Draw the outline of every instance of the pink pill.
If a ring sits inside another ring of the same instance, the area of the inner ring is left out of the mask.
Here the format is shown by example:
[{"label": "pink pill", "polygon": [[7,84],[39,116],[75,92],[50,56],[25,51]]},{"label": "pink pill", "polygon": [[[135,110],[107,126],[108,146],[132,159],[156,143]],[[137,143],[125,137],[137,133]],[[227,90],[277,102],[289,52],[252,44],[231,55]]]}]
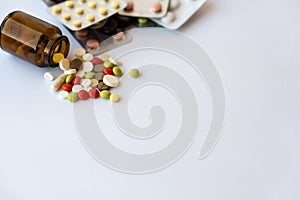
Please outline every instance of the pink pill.
[{"label": "pink pill", "polygon": [[91,39],[89,40],[88,40],[86,44],[89,49],[95,49],[99,48],[100,43],[96,40],[95,39]]},{"label": "pink pill", "polygon": [[127,1],[127,5],[125,9],[123,10],[130,12],[128,11],[132,11],[134,9],[134,5],[133,1]]},{"label": "pink pill", "polygon": [[103,62],[100,58],[96,57],[95,57],[92,59],[92,63],[95,65],[104,63]]},{"label": "pink pill", "polygon": [[152,4],[151,10],[156,13],[161,12],[162,8],[162,7],[161,3],[157,2],[156,2]]}]

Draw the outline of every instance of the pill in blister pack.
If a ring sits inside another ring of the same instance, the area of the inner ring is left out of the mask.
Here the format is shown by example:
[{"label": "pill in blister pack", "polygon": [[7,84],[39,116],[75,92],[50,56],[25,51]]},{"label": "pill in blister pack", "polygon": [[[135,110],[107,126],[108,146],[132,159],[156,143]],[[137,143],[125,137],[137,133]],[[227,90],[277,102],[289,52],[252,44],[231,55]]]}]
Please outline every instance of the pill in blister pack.
[{"label": "pill in blister pack", "polygon": [[181,26],[198,10],[203,6],[206,1],[207,0],[170,0],[169,8],[167,14],[163,17],[159,19],[153,18],[152,19],[152,20],[161,25],[167,28],[172,29],[177,29]]},{"label": "pill in blister pack", "polygon": [[60,3],[48,8],[48,12],[51,14],[62,23],[70,29],[74,31],[81,30],[99,22],[106,19],[116,13],[122,10],[126,7],[127,3],[121,0],[79,0],[75,1],[70,0]]},{"label": "pill in blister pack", "polygon": [[127,1],[127,5],[124,10],[119,11],[119,14],[122,15],[129,16],[140,17],[159,18],[165,16],[166,13],[168,9],[169,3],[170,0],[125,0]]}]

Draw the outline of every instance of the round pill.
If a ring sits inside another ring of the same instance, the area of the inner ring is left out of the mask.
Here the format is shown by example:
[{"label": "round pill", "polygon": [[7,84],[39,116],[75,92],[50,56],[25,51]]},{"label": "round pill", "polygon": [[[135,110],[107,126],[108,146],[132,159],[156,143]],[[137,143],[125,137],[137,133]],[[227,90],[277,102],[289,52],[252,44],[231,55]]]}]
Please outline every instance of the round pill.
[{"label": "round pill", "polygon": [[108,13],[108,9],[104,7],[100,7],[102,8],[99,8],[99,14],[102,15],[107,15]]},{"label": "round pill", "polygon": [[[101,59],[97,57],[94,57],[91,62],[94,64],[94,65],[102,64],[103,63]],[[96,66],[94,67],[94,71],[95,69]]]},{"label": "round pill", "polygon": [[120,2],[119,1],[115,1],[115,0],[111,2],[111,7],[115,9],[118,9],[120,6]]},{"label": "round pill", "polygon": [[110,0],[102,0],[103,3],[106,3]]},{"label": "round pill", "polygon": [[82,38],[87,36],[89,32],[88,33],[88,29],[83,29],[75,32],[76,37]]},{"label": "round pill", "polygon": [[112,57],[110,57],[108,61],[112,63],[114,65],[118,65],[119,63],[117,60]]},{"label": "round pill", "polygon": [[81,81],[81,85],[84,87],[89,87],[91,84],[91,80],[89,79],[82,79]]},{"label": "round pill", "polygon": [[73,8],[74,6],[74,2],[72,1],[66,1],[65,4],[68,8]]},{"label": "round pill", "polygon": [[148,20],[147,18],[138,18],[138,22],[140,25],[144,25],[147,24]]},{"label": "round pill", "polygon": [[93,79],[95,77],[95,73],[93,72],[87,72],[84,77],[86,79]]},{"label": "round pill", "polygon": [[74,85],[72,88],[72,92],[77,93],[84,88],[80,85]]},{"label": "round pill", "polygon": [[79,70],[82,64],[82,61],[78,58],[76,58],[70,62],[70,68],[73,69]]},{"label": "round pill", "polygon": [[129,75],[134,78],[138,77],[139,75],[139,70],[134,68],[129,71]]},{"label": "round pill", "polygon": [[81,82],[81,78],[79,76],[75,76],[73,80],[72,79],[72,84],[75,85],[79,85]]},{"label": "round pill", "polygon": [[92,14],[87,14],[86,16],[86,20],[90,22],[96,21],[95,20],[95,16]]},{"label": "round pill", "polygon": [[58,95],[59,99],[63,99],[62,100],[67,98],[68,94],[70,93],[66,91],[60,91]]},{"label": "round pill", "polygon": [[106,60],[107,62],[110,57],[110,55],[106,54],[104,54],[100,56],[100,59],[105,62]]},{"label": "round pill", "polygon": [[99,81],[96,79],[91,79],[91,87],[94,88],[98,86]]},{"label": "round pill", "polygon": [[66,75],[72,74],[76,74],[77,70],[75,69],[68,69],[70,70],[65,70],[64,73]]},{"label": "round pill", "polygon": [[162,18],[161,19],[162,22],[165,23],[170,23],[174,21],[175,19],[175,14],[172,12],[167,12],[166,16],[165,16]]},{"label": "round pill", "polygon": [[66,71],[64,70],[69,70],[70,68],[70,63],[68,59],[64,58],[59,62],[59,66],[61,70]]},{"label": "round pill", "polygon": [[108,86],[111,87],[117,87],[119,83],[119,81],[115,76],[109,75],[105,75],[103,78],[103,83]]},{"label": "round pill", "polygon": [[78,19],[73,21],[73,25],[76,27],[81,27],[82,25],[82,24],[81,20]]},{"label": "round pill", "polygon": [[83,63],[83,71],[86,72],[91,72],[92,71],[94,67],[92,62],[87,61]]},{"label": "round pill", "polygon": [[85,90],[81,90],[78,92],[78,96],[80,100],[86,100],[90,98],[88,97],[90,97],[88,92]]},{"label": "round pill", "polygon": [[90,92],[88,92],[91,98],[98,98],[99,96],[99,91],[95,88],[93,88],[88,91]]},{"label": "round pill", "polygon": [[110,92],[107,90],[102,90],[100,93],[100,97],[104,99],[109,99],[110,95]]},{"label": "round pill", "polygon": [[60,53],[54,53],[52,58],[54,63],[58,64],[56,63],[59,63],[63,58],[64,60],[64,54]]},{"label": "round pill", "polygon": [[122,40],[124,36],[124,32],[120,32],[112,36],[113,39],[117,41],[118,41]]},{"label": "round pill", "polygon": [[46,72],[45,74],[44,72],[44,78],[49,81],[51,81],[55,78],[54,77],[50,72]]},{"label": "round pill", "polygon": [[76,75],[76,76],[80,76],[78,77],[83,78],[85,74],[86,73],[82,70],[79,70]]},{"label": "round pill", "polygon": [[154,2],[152,5],[151,10],[156,13],[157,13],[161,12],[162,8],[162,6],[160,2]]},{"label": "round pill", "polygon": [[72,92],[68,94],[67,98],[70,102],[74,102],[78,101],[78,97],[77,93],[74,93]]},{"label": "round pill", "polygon": [[75,76],[73,74],[69,74],[68,76],[67,74],[66,81],[64,82],[68,83],[72,83],[73,80]]},{"label": "round pill", "polygon": [[118,76],[122,76],[123,74],[122,70],[118,67],[114,67],[113,70],[114,75]]},{"label": "round pill", "polygon": [[68,84],[66,83],[62,85],[61,88],[62,90],[70,92],[71,90],[72,92],[72,86],[73,88],[72,84]]},{"label": "round pill", "polygon": [[71,14],[69,13],[63,13],[63,15],[62,15],[64,19],[68,21],[71,20]]},{"label": "round pill", "polygon": [[82,57],[84,61],[90,61],[94,58],[93,54],[89,53],[87,53],[82,56]]},{"label": "round pill", "polygon": [[60,6],[56,5],[55,4],[52,8],[53,12],[57,14],[60,14],[62,10],[62,8]]},{"label": "round pill", "polygon": [[113,75],[113,72],[111,68],[105,68],[103,72],[105,73],[103,74],[109,75]]},{"label": "round pill", "polygon": [[87,1],[85,0],[79,0],[79,2],[84,3]]},{"label": "round pill", "polygon": [[100,43],[99,42],[98,40],[93,39],[89,39],[86,43],[87,48],[88,48],[93,50],[99,48]]},{"label": "round pill", "polygon": [[114,64],[109,61],[105,61],[103,65],[107,68],[111,68],[115,66]]},{"label": "round pill", "polygon": [[97,73],[95,75],[95,79],[97,79],[99,81],[103,81],[103,78],[105,74],[102,72]]},{"label": "round pill", "polygon": [[115,103],[120,101],[120,96],[117,94],[115,93],[110,94],[110,98],[109,96],[110,101]]},{"label": "round pill", "polygon": [[97,5],[96,1],[90,1],[89,3],[88,1],[88,6],[91,8],[96,8],[97,6]]},{"label": "round pill", "polygon": [[82,57],[86,52],[87,51],[83,48],[79,48],[75,49],[74,53],[76,57]]},{"label": "round pill", "polygon": [[85,14],[84,13],[84,8],[76,8],[75,10],[76,14],[81,15]]},{"label": "round pill", "polygon": [[127,5],[124,10],[128,12],[132,11],[134,9],[134,5],[133,1],[127,1]]},{"label": "round pill", "polygon": [[100,91],[105,90],[109,90],[110,88],[110,87],[106,85],[102,82],[99,82],[98,86],[97,86]]},{"label": "round pill", "polygon": [[96,72],[103,72],[105,68],[104,65],[100,64],[96,64],[98,65],[95,65],[94,70]]},{"label": "round pill", "polygon": [[171,0],[170,3],[169,8],[170,10],[174,10],[178,8],[180,5],[180,1],[178,0]]}]

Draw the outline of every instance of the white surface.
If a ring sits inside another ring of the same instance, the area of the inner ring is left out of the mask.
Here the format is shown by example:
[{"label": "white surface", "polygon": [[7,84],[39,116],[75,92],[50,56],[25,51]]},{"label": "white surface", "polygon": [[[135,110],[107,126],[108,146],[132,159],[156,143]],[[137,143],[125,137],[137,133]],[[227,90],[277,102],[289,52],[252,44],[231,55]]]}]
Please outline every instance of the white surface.
[{"label": "white surface", "polygon": [[[46,70],[37,68],[0,50],[0,56],[2,72],[0,110],[0,199],[7,200],[69,199],[78,200],[88,199],[133,200],[141,199],[150,200],[170,199],[213,200],[225,199],[236,200],[270,199],[275,200],[300,199],[299,185],[300,181],[300,137],[299,133],[300,105],[300,86],[299,82],[300,64],[300,15],[298,11],[300,2],[296,0],[281,1],[277,0],[252,1],[230,0],[210,0],[192,19],[179,30],[203,46],[214,61],[223,79],[227,101],[227,116],[222,138],[212,153],[205,159],[194,165],[189,164],[198,156],[199,147],[193,146],[182,159],[168,169],[148,175],[130,175],[117,172],[103,166],[96,161],[84,150],[74,129],[71,104],[59,100],[56,95],[49,92],[49,82],[43,79],[43,75]],[[2,19],[11,11],[19,9],[33,14],[61,27],[64,33],[69,35],[67,31],[45,11],[46,7],[42,1],[34,0],[22,1],[13,0],[0,3],[0,15]],[[79,46],[75,40],[71,39],[72,50]],[[137,57],[142,62],[144,58]]]}]

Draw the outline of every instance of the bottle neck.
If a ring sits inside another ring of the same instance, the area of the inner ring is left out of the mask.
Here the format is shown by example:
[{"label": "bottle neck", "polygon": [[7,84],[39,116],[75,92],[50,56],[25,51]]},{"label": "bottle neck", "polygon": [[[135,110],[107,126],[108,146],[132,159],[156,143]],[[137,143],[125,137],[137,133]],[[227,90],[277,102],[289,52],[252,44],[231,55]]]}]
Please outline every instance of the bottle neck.
[{"label": "bottle neck", "polygon": [[59,34],[57,34],[49,40],[44,49],[44,63],[49,66],[52,67],[57,67],[59,63],[55,63],[53,60],[53,58],[54,54],[59,53],[63,54],[65,58],[68,56],[70,46],[68,38]]}]

